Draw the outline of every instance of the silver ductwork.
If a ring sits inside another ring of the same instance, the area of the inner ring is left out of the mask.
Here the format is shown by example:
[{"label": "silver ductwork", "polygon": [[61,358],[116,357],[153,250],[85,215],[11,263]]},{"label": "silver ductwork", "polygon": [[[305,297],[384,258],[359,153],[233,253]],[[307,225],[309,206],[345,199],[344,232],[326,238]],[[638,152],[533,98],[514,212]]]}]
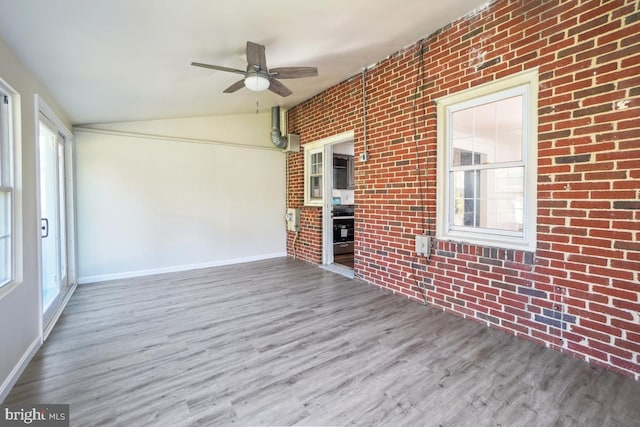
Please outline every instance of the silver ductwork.
[{"label": "silver ductwork", "polygon": [[280,106],[274,106],[271,110],[271,119],[272,123],[271,138],[273,144],[277,147],[281,149],[286,149],[288,146],[288,137],[281,135],[280,122]]}]

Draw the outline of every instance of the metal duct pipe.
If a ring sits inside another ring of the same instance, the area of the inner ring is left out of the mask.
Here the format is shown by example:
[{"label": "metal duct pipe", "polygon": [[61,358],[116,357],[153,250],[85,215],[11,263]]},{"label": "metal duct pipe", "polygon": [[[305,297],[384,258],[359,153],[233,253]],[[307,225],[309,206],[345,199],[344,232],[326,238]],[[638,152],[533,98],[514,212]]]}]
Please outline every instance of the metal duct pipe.
[{"label": "metal duct pipe", "polygon": [[281,135],[280,124],[280,106],[274,106],[271,110],[271,116],[272,126],[271,135],[272,143],[277,147],[281,149],[287,148],[287,137]]}]

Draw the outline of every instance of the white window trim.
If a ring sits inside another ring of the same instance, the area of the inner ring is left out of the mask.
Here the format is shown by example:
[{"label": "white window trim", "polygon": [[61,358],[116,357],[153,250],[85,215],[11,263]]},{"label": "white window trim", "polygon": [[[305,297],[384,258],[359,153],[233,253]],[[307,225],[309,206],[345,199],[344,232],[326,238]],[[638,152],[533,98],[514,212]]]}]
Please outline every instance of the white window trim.
[{"label": "white window trim", "polygon": [[[537,200],[537,135],[538,121],[537,117],[538,99],[538,68],[519,73],[460,92],[437,99],[437,209],[436,234],[437,238],[443,240],[460,241],[487,246],[532,251],[536,250]],[[520,87],[524,87],[526,112],[522,129],[525,136],[523,152],[526,156],[524,178],[524,223],[522,232],[508,232],[480,230],[461,230],[451,226],[448,213],[451,203],[449,195],[450,185],[448,178],[448,170],[450,150],[448,150],[447,138],[451,131],[449,117],[452,107],[472,102],[479,98],[488,97]]]},{"label": "white window trim", "polygon": [[8,96],[10,100],[9,120],[11,125],[10,130],[10,145],[9,149],[11,184],[10,182],[11,194],[11,208],[12,212],[11,227],[11,231],[12,235],[11,244],[12,279],[0,287],[0,299],[7,295],[21,283],[23,282],[23,249],[22,230],[23,226],[22,219],[22,172],[21,127],[21,99],[19,93],[8,84],[4,80],[0,79],[0,91]]},{"label": "white window trim", "polygon": [[[327,163],[326,147],[338,143],[354,140],[354,131],[349,131],[309,143],[304,145],[304,206],[311,206],[320,207],[324,206],[325,191],[324,189],[325,175],[331,170],[330,167],[332,167],[331,162]],[[323,185],[322,198],[312,198],[309,192],[310,164],[311,155],[322,151],[323,155]]]},{"label": "white window trim", "polygon": [[322,154],[322,172],[320,175],[322,179],[322,182],[324,182],[324,166],[326,161],[324,153],[324,147],[320,147],[313,149],[305,149],[305,200],[304,202],[305,206],[322,206],[324,198],[324,192],[321,184],[320,190],[322,193],[321,197],[313,197],[310,193],[311,171],[311,167],[312,159],[315,154]]}]

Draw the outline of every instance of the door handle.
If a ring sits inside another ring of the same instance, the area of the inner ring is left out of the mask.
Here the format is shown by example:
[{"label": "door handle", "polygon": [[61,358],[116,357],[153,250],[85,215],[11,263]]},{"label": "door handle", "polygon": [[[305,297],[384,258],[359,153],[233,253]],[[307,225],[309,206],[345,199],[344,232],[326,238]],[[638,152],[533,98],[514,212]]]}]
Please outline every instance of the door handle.
[{"label": "door handle", "polygon": [[44,238],[48,237],[49,235],[49,222],[48,218],[42,218],[41,221],[41,228],[42,232],[43,232],[41,237]]}]

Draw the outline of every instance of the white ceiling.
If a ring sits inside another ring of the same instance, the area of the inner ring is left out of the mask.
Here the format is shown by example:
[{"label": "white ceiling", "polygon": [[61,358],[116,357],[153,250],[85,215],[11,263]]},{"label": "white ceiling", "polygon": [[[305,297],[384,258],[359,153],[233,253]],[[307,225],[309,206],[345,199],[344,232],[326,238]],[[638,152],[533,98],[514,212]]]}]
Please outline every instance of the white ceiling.
[{"label": "white ceiling", "polygon": [[[50,90],[73,124],[81,124],[244,113],[267,110],[273,105],[290,107],[355,74],[460,17],[482,6],[488,0],[270,0],[266,1],[174,0],[0,0],[0,36]],[[265,45],[268,67],[315,66],[319,68],[319,77],[283,81],[294,93],[285,99],[269,92],[255,93],[244,89],[232,94],[223,94],[223,90],[242,76],[190,66],[192,61],[243,69],[246,65],[244,51],[247,40]]]}]

